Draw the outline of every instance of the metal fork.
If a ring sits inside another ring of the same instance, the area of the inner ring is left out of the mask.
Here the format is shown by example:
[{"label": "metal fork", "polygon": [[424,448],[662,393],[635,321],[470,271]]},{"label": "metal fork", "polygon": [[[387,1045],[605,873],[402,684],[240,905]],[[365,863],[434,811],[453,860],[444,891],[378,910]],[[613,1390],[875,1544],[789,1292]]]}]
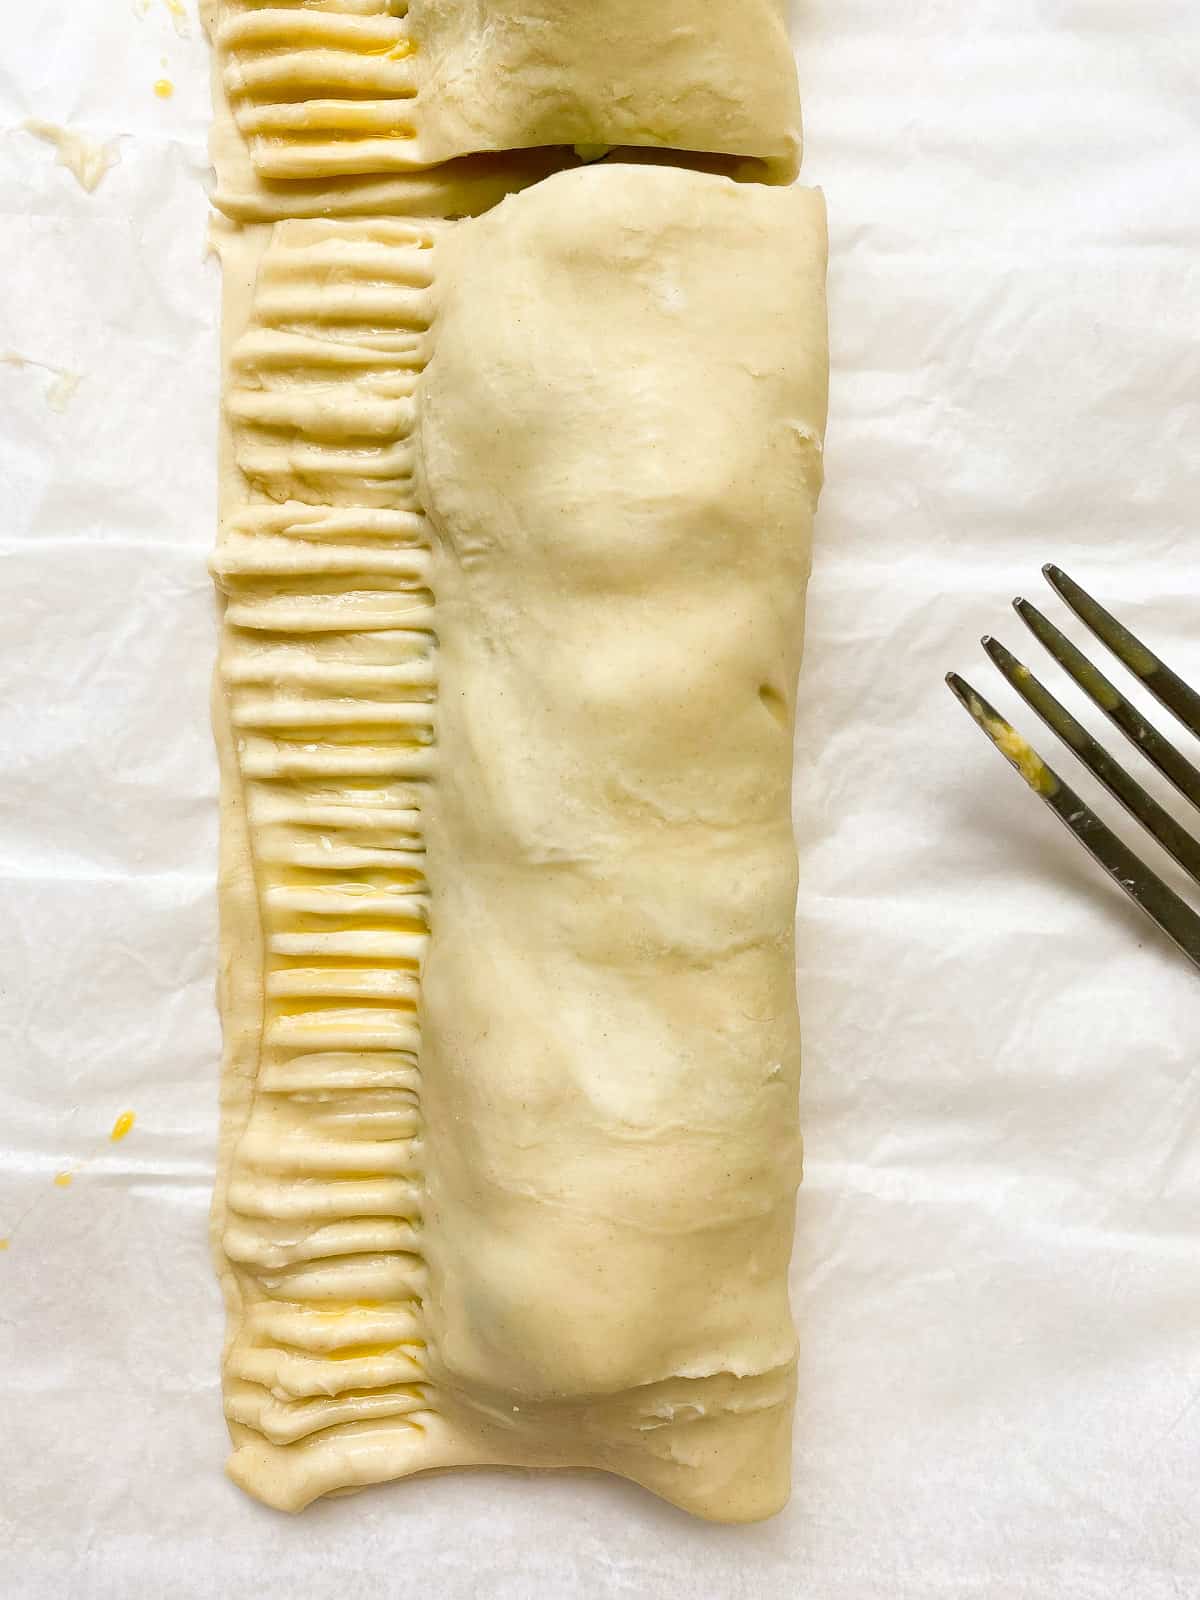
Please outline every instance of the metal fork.
[{"label": "metal fork", "polygon": [[[1127,847],[997,711],[955,672],[946,681],[960,702],[1015,769],[1115,881],[1200,969],[1200,916],[1146,864]],[[985,635],[982,646],[1005,679],[1102,784],[1200,886],[1200,843],[1170,815],[1024,665],[994,638]],[[1033,634],[1091,700],[1192,804],[1200,810],[1200,769],[1178,751],[1047,617],[1020,597],[1013,606]],[[1051,586],[1090,630],[1192,734],[1200,738],[1200,695],[1055,565],[1042,568]]]}]

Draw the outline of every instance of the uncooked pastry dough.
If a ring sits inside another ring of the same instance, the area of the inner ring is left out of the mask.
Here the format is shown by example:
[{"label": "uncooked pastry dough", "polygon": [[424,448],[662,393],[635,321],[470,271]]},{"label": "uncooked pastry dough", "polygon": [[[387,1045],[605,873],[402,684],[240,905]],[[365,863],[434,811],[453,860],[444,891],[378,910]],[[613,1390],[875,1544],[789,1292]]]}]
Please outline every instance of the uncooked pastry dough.
[{"label": "uncooked pastry dough", "polygon": [[115,139],[107,142],[97,141],[75,130],[37,118],[29,118],[22,125],[26,131],[56,148],[58,163],[68,169],[87,193],[93,193],[108,171],[120,162],[119,141]]},{"label": "uncooked pastry dough", "polygon": [[826,400],[824,207],[817,192],[756,187],[664,167],[604,166],[557,175],[471,222],[299,220],[226,238],[228,332],[222,536],[214,566],[228,597],[216,708],[224,774],[222,999],[226,1038],[223,1141],[214,1224],[231,1317],[224,1376],[236,1481],[272,1505],[297,1510],[318,1495],[451,1465],[596,1466],[622,1474],[704,1517],[741,1521],[771,1514],[788,1496],[794,1341],[785,1287],[800,1161],[792,924],[796,872],[789,809],[794,692]]},{"label": "uncooked pastry dough", "polygon": [[473,153],[547,146],[649,146],[755,159],[784,181],[795,175],[801,149],[799,100],[783,0],[741,0],[719,7],[688,0],[477,0],[329,0],[297,6],[282,0],[208,0],[222,71],[221,85],[262,180],[277,181],[405,172]]}]

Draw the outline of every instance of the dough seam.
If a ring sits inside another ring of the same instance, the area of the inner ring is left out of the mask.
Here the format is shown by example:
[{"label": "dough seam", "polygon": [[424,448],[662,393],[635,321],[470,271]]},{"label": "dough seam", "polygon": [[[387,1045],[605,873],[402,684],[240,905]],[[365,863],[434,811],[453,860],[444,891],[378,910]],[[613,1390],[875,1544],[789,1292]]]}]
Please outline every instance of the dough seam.
[{"label": "dough seam", "polygon": [[[236,1326],[225,1357],[226,1408],[238,1448],[230,1471],[246,1480],[244,1456],[320,1436],[325,1457],[368,1427],[419,1448],[434,1401],[423,1365],[418,986],[427,922],[421,799],[429,765],[435,685],[427,529],[412,488],[407,441],[427,327],[432,233],[422,225],[385,220],[357,225],[302,221],[276,227],[259,264],[251,321],[229,351],[225,415],[241,492],[227,508],[212,570],[225,595],[218,729],[226,759],[226,838],[231,858],[246,849],[256,886],[262,955],[260,1063],[222,1179],[216,1224]],[[232,925],[235,965],[249,954],[246,906]],[[254,1001],[225,996],[226,1023],[249,1016]]]}]

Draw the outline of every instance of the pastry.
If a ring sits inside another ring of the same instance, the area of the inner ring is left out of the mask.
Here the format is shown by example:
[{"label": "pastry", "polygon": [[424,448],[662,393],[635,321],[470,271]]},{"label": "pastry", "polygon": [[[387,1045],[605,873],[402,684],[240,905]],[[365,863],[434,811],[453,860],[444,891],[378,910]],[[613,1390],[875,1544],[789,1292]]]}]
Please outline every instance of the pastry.
[{"label": "pastry", "polygon": [[749,1520],[776,1511],[788,1494],[794,1347],[786,1284],[800,1159],[792,924],[796,867],[789,808],[794,695],[826,400],[824,209],[819,195],[650,165],[605,164],[557,174],[474,219],[310,219],[230,234],[222,534],[214,568],[228,598],[215,706],[224,773],[222,1000],[226,1038],[222,1156],[214,1224],[231,1318],[224,1384],[236,1481],[275,1507],[443,1466],[483,1464],[604,1467],[710,1519]]},{"label": "pastry", "polygon": [[272,182],[411,172],[466,155],[550,146],[645,146],[751,159],[778,180],[794,177],[801,147],[799,101],[782,0],[744,0],[722,7],[698,7],[694,0],[489,0],[487,6],[452,0],[326,0],[311,6],[259,0],[208,0],[208,13],[218,53],[221,87],[261,179]]}]

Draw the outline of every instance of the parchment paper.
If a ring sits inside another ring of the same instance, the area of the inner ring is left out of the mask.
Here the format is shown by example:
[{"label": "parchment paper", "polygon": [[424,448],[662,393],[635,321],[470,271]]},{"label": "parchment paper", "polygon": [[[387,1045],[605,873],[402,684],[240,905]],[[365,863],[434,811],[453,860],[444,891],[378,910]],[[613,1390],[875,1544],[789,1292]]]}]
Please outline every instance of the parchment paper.
[{"label": "parchment paper", "polygon": [[[65,411],[46,404],[54,373],[0,363],[0,879],[0,1386],[0,1589],[15,1598],[272,1595],[307,1600],[670,1596],[765,1600],[1159,1600],[1200,1595],[1200,983],[1026,792],[950,699],[941,675],[957,666],[1016,714],[975,643],[990,630],[1042,665],[1006,604],[1023,590],[1064,620],[1038,569],[1056,559],[1200,681],[1200,267],[1200,9],[1190,0],[805,0],[795,26],[810,131],[806,178],[827,188],[832,222],[833,401],[798,755],[797,821],[804,853],[799,982],[807,1030],[807,1170],[793,1287],[803,1347],[794,1504],[783,1518],[750,1531],[703,1528],[614,1480],[476,1474],[405,1484],[283,1520],[227,1484],[216,1368],[223,1320],[204,1237],[216,1124],[214,763],[206,718],[215,619],[204,562],[213,537],[217,271],[205,259],[206,47],[163,0],[76,0],[72,6],[8,5],[0,54],[0,349],[82,377]],[[33,116],[120,141],[120,163],[90,196],[19,123]],[[107,1134],[127,1108],[138,1122],[120,1145]]]}]

